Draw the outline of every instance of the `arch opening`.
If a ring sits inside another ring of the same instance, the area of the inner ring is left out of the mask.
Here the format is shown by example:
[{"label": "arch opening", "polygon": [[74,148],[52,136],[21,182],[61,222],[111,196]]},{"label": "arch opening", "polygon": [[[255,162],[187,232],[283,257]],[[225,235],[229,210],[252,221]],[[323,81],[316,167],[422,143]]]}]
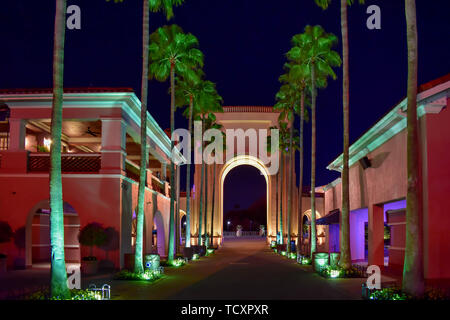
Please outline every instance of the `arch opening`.
[{"label": "arch opening", "polygon": [[[50,236],[50,207],[49,200],[43,200],[34,206],[29,215],[28,220],[21,237],[19,232],[17,232],[16,246],[20,249],[25,249],[25,259],[24,263],[28,266],[50,268],[51,253]],[[67,264],[80,264],[81,260],[80,244],[78,238],[81,224],[79,216],[76,210],[67,202],[63,202],[64,222],[64,228],[65,260]]]},{"label": "arch opening", "polygon": [[[271,231],[270,217],[271,193],[270,194],[271,186],[271,182],[269,174],[267,169],[260,159],[250,156],[246,155],[242,155],[234,158],[227,162],[223,167],[219,175],[219,208],[220,212],[219,219],[220,226],[219,229],[222,236],[222,242],[227,230],[230,231],[230,227],[233,227],[224,222],[224,186],[225,180],[229,172],[235,168],[244,165],[251,166],[257,169],[264,178],[266,184],[265,189],[265,193],[266,197],[265,202],[265,210],[266,212],[264,221],[265,223],[265,234],[269,235]],[[250,229],[255,229],[252,222]],[[256,228],[259,230],[259,224]]]}]

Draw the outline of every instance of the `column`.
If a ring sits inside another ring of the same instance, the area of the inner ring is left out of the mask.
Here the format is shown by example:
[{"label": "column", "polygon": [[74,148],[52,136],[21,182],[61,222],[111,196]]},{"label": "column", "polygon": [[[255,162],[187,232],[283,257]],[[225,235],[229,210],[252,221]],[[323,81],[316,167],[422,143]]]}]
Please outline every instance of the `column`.
[{"label": "column", "polygon": [[378,265],[382,269],[384,266],[384,213],[383,206],[375,205],[369,205],[368,212],[368,265]]},{"label": "column", "polygon": [[24,151],[25,149],[25,144],[26,130],[25,126],[26,122],[22,119],[10,119],[9,122],[9,145],[8,150],[11,151]]},{"label": "column", "polygon": [[114,174],[123,174],[125,170],[126,148],[126,122],[122,119],[101,119],[102,123],[101,150],[101,173]]}]

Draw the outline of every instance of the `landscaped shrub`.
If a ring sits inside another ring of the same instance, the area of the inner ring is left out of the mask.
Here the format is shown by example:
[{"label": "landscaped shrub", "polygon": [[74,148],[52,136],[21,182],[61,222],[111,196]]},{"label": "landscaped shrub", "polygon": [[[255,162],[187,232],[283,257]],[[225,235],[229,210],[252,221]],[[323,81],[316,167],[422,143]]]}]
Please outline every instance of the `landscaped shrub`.
[{"label": "landscaped shrub", "polygon": [[389,288],[385,288],[378,290],[374,290],[369,296],[369,300],[448,300],[449,297],[443,290],[436,288],[427,289],[423,296],[418,297],[414,297],[407,294],[403,293],[401,289],[397,287],[393,287]]},{"label": "landscaped shrub", "polygon": [[116,280],[135,280],[154,281],[162,277],[162,276],[161,272],[157,271],[146,270],[144,273],[139,273],[131,272],[127,270],[122,270],[115,274],[113,278]]},{"label": "landscaped shrub", "polygon": [[25,298],[27,300],[101,300],[102,298],[100,293],[87,290],[74,289],[70,290],[70,296],[72,296],[68,299],[64,299],[58,296],[55,297],[51,297],[49,289],[45,290],[38,291],[30,295]]},{"label": "landscaped shrub", "polygon": [[407,300],[411,298],[407,295],[400,290],[402,289],[396,288],[385,288],[383,289],[374,291],[369,295],[369,299],[372,300]]},{"label": "landscaped shrub", "polygon": [[359,271],[356,267],[352,266],[348,269],[344,269],[338,266],[333,267],[328,265],[323,267],[317,272],[321,275],[326,278],[358,278],[365,277],[361,275],[360,269]]},{"label": "landscaped shrub", "polygon": [[78,237],[80,244],[86,246],[90,247],[90,257],[83,257],[83,261],[93,261],[97,260],[96,257],[93,257],[93,247],[95,246],[99,247],[105,244],[107,240],[107,235],[104,228],[98,223],[94,222],[86,225],[85,227],[81,229]]}]

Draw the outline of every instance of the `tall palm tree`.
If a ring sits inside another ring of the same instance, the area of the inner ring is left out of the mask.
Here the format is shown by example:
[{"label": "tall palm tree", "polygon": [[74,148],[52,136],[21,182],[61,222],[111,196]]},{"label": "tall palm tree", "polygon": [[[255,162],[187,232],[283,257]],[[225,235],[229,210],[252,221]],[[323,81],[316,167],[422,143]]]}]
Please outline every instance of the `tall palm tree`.
[{"label": "tall palm tree", "polygon": [[[176,105],[181,107],[188,106],[184,113],[184,114],[188,119],[188,131],[192,133],[192,127],[194,111],[194,99],[196,102],[201,93],[201,78],[204,73],[200,70],[196,70],[197,74],[197,77],[193,76],[185,78],[187,79],[177,77],[176,85],[178,89],[176,92]],[[186,184],[186,234],[185,247],[191,247],[191,229],[190,200],[191,182],[190,184],[191,174],[191,161],[187,161]],[[191,153],[191,149],[187,152]]]},{"label": "tall palm tree", "polygon": [[[351,264],[350,237],[350,224],[349,217],[350,211],[349,188],[349,55],[347,6],[352,4],[354,0],[340,0],[341,12],[341,22],[343,69],[343,168],[341,177],[342,179],[342,207],[340,227],[340,256],[339,265],[346,269],[350,268]],[[316,4],[325,9],[327,8],[331,0],[315,0]],[[363,4],[365,0],[359,0],[359,4]]]},{"label": "tall palm tree", "polygon": [[[217,164],[213,163],[213,172],[212,179],[213,177],[212,186],[212,197],[211,214],[210,235],[210,239],[209,246],[213,246],[215,244],[213,243],[214,237],[214,214],[215,204],[216,176],[216,170]],[[223,127],[214,120],[212,123],[208,124],[208,129],[215,129],[219,130]],[[226,148],[226,143],[225,134],[226,133],[222,132],[222,143],[223,141],[222,147],[221,154],[218,155],[223,158],[223,152]],[[205,229],[206,227],[206,222],[205,224]],[[215,154],[212,155],[215,156]]]},{"label": "tall palm tree", "polygon": [[280,90],[276,95],[277,102],[274,107],[275,110],[281,110],[279,120],[284,121],[290,124],[289,129],[289,138],[288,142],[289,162],[291,171],[288,175],[289,179],[288,184],[288,196],[287,225],[287,252],[290,252],[291,232],[292,231],[291,224],[292,207],[293,197],[293,179],[295,168],[293,156],[295,155],[296,143],[294,143],[294,118],[296,113],[298,113],[300,96],[298,89],[295,83],[291,82],[289,78],[289,73],[288,73],[281,76],[279,80],[287,84],[282,85]]},{"label": "tall palm tree", "polygon": [[[210,81],[203,81],[203,95],[200,97],[199,102],[200,117],[202,121],[202,133],[213,125],[216,120],[215,112],[223,112],[222,103],[222,97],[217,93],[215,84]],[[205,245],[207,245],[207,221],[208,181],[207,183],[208,173],[206,165],[202,158],[202,163],[201,186],[200,202],[199,227],[199,242],[203,245],[202,238],[203,235],[201,226],[204,222]],[[202,211],[203,207],[203,200],[204,202],[204,217]]]},{"label": "tall palm tree", "polygon": [[[149,45],[149,12],[163,12],[168,21],[173,17],[173,7],[181,5],[185,0],[143,0],[142,39],[142,57],[141,90],[141,137],[141,158],[138,191],[138,202],[136,220],[136,235],[134,271],[141,274],[144,270],[143,265],[143,250],[144,216],[145,189],[146,185],[147,175],[148,151],[147,146],[147,107],[148,101]],[[114,0],[115,4],[124,0]]]},{"label": "tall palm tree", "polygon": [[[189,33],[185,34],[179,26],[175,25],[160,27],[153,33],[150,36],[151,43],[149,47],[150,61],[149,71],[151,77],[159,81],[165,81],[170,77],[171,115],[170,119],[171,135],[173,135],[175,123],[174,124],[175,104],[175,75],[178,74],[188,78],[191,73],[187,71],[199,66],[203,67],[203,55],[201,51],[197,49],[198,41],[196,37]],[[168,263],[171,264],[174,258],[175,232],[175,203],[176,191],[174,187],[175,177],[174,162],[171,158],[170,168],[171,198],[170,202],[169,235]],[[171,144],[171,150],[174,150],[174,142],[172,139]]]},{"label": "tall palm tree", "polygon": [[53,69],[53,93],[52,108],[51,131],[50,164],[50,170],[49,174],[50,182],[50,186],[49,190],[50,196],[50,232],[51,254],[51,277],[50,288],[52,297],[58,296],[65,298],[69,298],[69,290],[67,286],[67,278],[64,249],[64,224],[63,201],[62,179],[61,170],[61,147],[62,125],[63,93],[64,57],[65,32],[66,20],[65,21],[67,0],[56,0],[56,7],[54,27]]},{"label": "tall palm tree", "polygon": [[423,254],[423,237],[421,229],[420,213],[421,207],[421,178],[419,170],[419,148],[417,110],[417,68],[418,64],[417,33],[416,8],[415,0],[405,0],[405,11],[407,27],[408,67],[407,100],[407,173],[408,177],[407,190],[406,233],[405,257],[404,264],[402,285],[404,291],[415,296],[419,296],[423,294],[424,288]]},{"label": "tall palm tree", "polygon": [[[274,127],[270,127],[269,129],[279,129],[279,150],[281,158],[280,163],[280,167],[278,175],[280,176],[280,181],[279,194],[277,185],[277,200],[279,197],[279,213],[278,217],[279,221],[279,227],[280,233],[279,244],[284,244],[283,221],[283,199],[284,177],[284,173],[285,155],[289,147],[289,135],[290,135],[287,122],[283,121],[284,118],[279,116],[278,125]],[[271,135],[268,138],[268,150],[271,151]]]},{"label": "tall palm tree", "polygon": [[[296,50],[294,55],[290,50],[287,54],[287,57],[289,61],[284,67],[289,71],[284,80],[286,82],[295,85],[300,95],[299,125],[299,181],[298,207],[299,213],[298,211],[297,251],[301,252],[301,238],[303,225],[302,216],[303,174],[304,158],[303,159],[304,145],[303,147],[304,139],[304,122],[308,120],[308,113],[305,107],[305,101],[310,105],[310,100],[308,94],[309,78],[309,74],[305,64],[306,51]],[[295,48],[295,43],[293,43],[294,47]]]},{"label": "tall palm tree", "polygon": [[331,48],[338,42],[336,36],[330,33],[326,33],[324,29],[320,26],[311,26],[307,25],[303,34],[295,35],[292,39],[294,46],[290,51],[289,54],[294,60],[304,55],[304,67],[310,73],[311,89],[311,98],[312,102],[311,109],[311,123],[312,127],[311,150],[311,258],[317,249],[316,215],[315,192],[316,152],[316,100],[317,96],[316,87],[326,88],[328,76],[336,80],[336,75],[331,67],[336,67],[341,65],[341,60],[339,54]]}]

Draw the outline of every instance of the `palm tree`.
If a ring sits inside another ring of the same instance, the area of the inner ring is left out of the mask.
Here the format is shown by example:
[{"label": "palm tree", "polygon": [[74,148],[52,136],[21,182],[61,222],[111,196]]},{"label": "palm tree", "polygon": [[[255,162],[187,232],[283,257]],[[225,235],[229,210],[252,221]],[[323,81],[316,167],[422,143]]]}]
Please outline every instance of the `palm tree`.
[{"label": "palm tree", "polygon": [[421,192],[420,194],[421,180],[419,169],[419,148],[417,110],[417,68],[418,64],[416,8],[415,0],[405,0],[405,11],[407,27],[408,63],[407,104],[407,169],[408,179],[407,188],[406,233],[405,257],[404,264],[402,285],[405,292],[415,296],[419,296],[423,294],[424,288],[423,254],[423,243],[420,216]]},{"label": "palm tree", "polygon": [[[210,240],[211,238],[209,245],[212,246],[215,244],[213,243],[214,237],[214,216],[215,200],[216,180],[215,181],[216,174],[216,170],[217,164],[213,163],[213,172],[212,179],[213,177],[212,186],[212,198],[211,215],[210,236]],[[223,127],[219,124],[214,121],[214,122],[209,125],[208,128],[213,128],[219,130]],[[226,133],[222,132],[222,140],[223,144],[222,147],[222,153],[226,148],[226,141],[225,134]],[[224,156],[220,153],[220,157]],[[205,226],[206,228],[206,224],[205,222]]]},{"label": "palm tree", "polygon": [[[350,211],[349,188],[349,59],[348,30],[347,7],[348,5],[352,5],[353,0],[341,0],[341,26],[343,58],[343,156],[342,185],[342,207],[340,227],[340,256],[339,265],[346,269],[350,268],[351,264],[350,237],[350,226],[349,215]],[[331,0],[315,0],[316,4],[325,9],[327,8]],[[364,0],[359,0],[360,5],[364,3]]]},{"label": "palm tree", "polygon": [[[188,119],[188,131],[192,133],[192,126],[194,111],[194,99],[196,102],[201,92],[201,77],[203,76],[203,72],[200,70],[196,70],[197,74],[197,77],[193,76],[189,77],[186,79],[181,79],[177,77],[176,85],[178,89],[176,92],[176,105],[181,107],[188,106],[185,111],[185,115]],[[185,244],[186,248],[191,246],[191,238],[190,209],[190,194],[191,162],[189,161],[187,162],[186,183],[186,237]],[[191,150],[188,151],[191,153]]]},{"label": "palm tree", "polygon": [[291,82],[289,78],[289,73],[280,76],[280,82],[287,82],[281,88],[276,96],[277,102],[274,107],[275,110],[281,110],[279,120],[286,121],[290,124],[289,131],[289,140],[288,144],[290,169],[288,185],[288,201],[287,224],[287,252],[290,252],[291,232],[291,220],[293,196],[293,178],[295,169],[293,156],[295,155],[294,146],[294,121],[295,113],[298,113],[299,105],[298,103],[300,99],[299,94],[300,93],[294,82]]},{"label": "palm tree", "polygon": [[303,179],[303,166],[304,161],[303,156],[304,148],[303,144],[304,140],[304,122],[308,120],[308,113],[305,107],[305,100],[310,101],[306,99],[307,94],[308,80],[309,75],[307,74],[303,64],[303,59],[292,59],[287,66],[289,73],[287,77],[287,81],[293,82],[300,94],[300,109],[298,113],[299,115],[299,126],[300,130],[299,137],[299,183],[298,206],[298,219],[297,242],[297,251],[300,252],[301,248],[302,220],[302,201]]},{"label": "palm tree", "polygon": [[340,66],[341,62],[339,54],[331,48],[338,42],[336,36],[330,33],[326,33],[324,29],[320,26],[305,26],[305,32],[294,36],[292,40],[294,47],[290,50],[289,55],[294,59],[304,57],[304,66],[310,75],[311,85],[311,100],[312,98],[311,113],[312,134],[311,143],[311,258],[317,249],[316,222],[315,187],[316,155],[316,87],[326,88],[327,84],[327,80],[330,76],[336,80],[336,75],[331,67]]},{"label": "palm tree", "polygon": [[[173,7],[181,5],[185,0],[143,0],[142,41],[142,55],[141,92],[141,156],[140,171],[138,191],[138,202],[136,220],[136,235],[134,271],[141,274],[144,270],[143,265],[143,242],[144,214],[145,191],[147,176],[148,150],[147,149],[147,108],[148,100],[149,44],[149,11],[156,12],[163,11],[168,21],[173,17]],[[124,0],[114,0],[115,4]]]},{"label": "palm tree", "polygon": [[[216,92],[215,84],[210,81],[205,81],[201,84],[203,85],[202,94],[199,100],[199,116],[202,122],[202,137],[204,131],[208,129],[216,120],[215,112],[223,112],[222,103],[222,97]],[[207,183],[208,175],[206,165],[202,158],[201,188],[200,195],[200,203],[199,226],[199,243],[203,245],[202,236],[202,225],[204,222],[205,244],[207,246],[207,211],[208,181]],[[202,211],[203,207],[203,200],[204,202],[204,218]]]},{"label": "palm tree", "polygon": [[[151,43],[149,47],[150,61],[149,69],[151,77],[159,81],[166,81],[170,76],[171,106],[171,118],[170,116],[171,135],[173,135],[174,128],[175,100],[175,75],[178,74],[188,78],[191,73],[187,71],[199,66],[203,67],[203,54],[197,49],[198,41],[196,37],[191,34],[185,34],[179,26],[175,25],[160,27],[153,33],[150,36]],[[170,168],[171,199],[170,203],[169,232],[168,264],[172,264],[174,258],[175,230],[175,214],[174,216],[176,191],[174,187],[175,177],[175,171],[173,159],[171,159]],[[174,150],[174,142],[172,139],[171,144],[171,150]]]},{"label": "palm tree", "polygon": [[56,0],[56,7],[54,27],[53,69],[53,93],[52,108],[51,131],[50,164],[50,170],[49,174],[50,182],[50,206],[51,210],[50,219],[51,264],[51,280],[50,285],[51,295],[55,297],[69,298],[69,290],[67,286],[67,278],[64,249],[64,224],[63,201],[62,183],[61,166],[61,147],[62,125],[63,89],[65,29],[66,23],[65,17],[67,4],[66,0]]},{"label": "palm tree", "polygon": [[[278,175],[280,175],[279,200],[279,225],[280,235],[279,244],[284,244],[283,223],[283,201],[284,173],[284,169],[285,155],[289,147],[289,134],[288,124],[284,121],[282,121],[284,117],[279,117],[278,122],[278,126],[269,128],[272,129],[279,129],[279,150],[281,158],[280,165],[280,169]],[[271,136],[268,136],[268,150],[271,150]],[[278,185],[277,187],[277,200],[278,198]]]}]

